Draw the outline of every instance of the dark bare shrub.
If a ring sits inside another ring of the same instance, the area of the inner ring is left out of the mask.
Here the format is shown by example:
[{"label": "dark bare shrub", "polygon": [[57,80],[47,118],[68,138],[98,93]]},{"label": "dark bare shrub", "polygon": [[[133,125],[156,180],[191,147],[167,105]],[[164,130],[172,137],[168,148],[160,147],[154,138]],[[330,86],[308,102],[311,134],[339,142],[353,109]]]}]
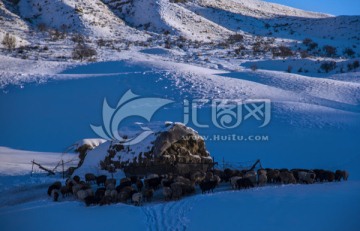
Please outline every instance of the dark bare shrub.
[{"label": "dark bare shrub", "polygon": [[308,48],[307,50],[309,51],[313,50],[318,47],[318,44],[311,39],[310,38],[306,38],[303,40],[303,44]]},{"label": "dark bare shrub", "polygon": [[233,34],[228,37],[228,41],[229,43],[233,43],[242,42],[244,40],[244,36],[240,34]]},{"label": "dark bare shrub", "polygon": [[335,47],[329,45],[325,45],[323,48],[323,52],[324,51],[326,56],[331,57],[332,57],[336,56],[337,50]]},{"label": "dark bare shrub", "polygon": [[4,36],[2,43],[5,47],[6,48],[10,50],[13,50],[16,46],[16,38],[8,33]]},{"label": "dark bare shrub", "polygon": [[252,64],[250,67],[252,71],[256,71],[258,68],[256,64]]},{"label": "dark bare shrub", "polygon": [[41,32],[45,32],[47,29],[47,27],[45,23],[39,23],[37,26],[38,30]]},{"label": "dark bare shrub", "polygon": [[96,50],[87,45],[82,43],[78,43],[74,48],[72,54],[72,58],[76,60],[80,60],[83,61],[84,59],[88,59],[92,58],[97,55],[97,54]]},{"label": "dark bare shrub", "polygon": [[272,51],[273,57],[280,57],[284,58],[292,56],[293,54],[292,50],[288,47],[284,46],[281,46],[277,48],[273,48]]},{"label": "dark bare shrub", "polygon": [[290,64],[287,69],[287,72],[290,73],[291,73],[293,68]]},{"label": "dark bare shrub", "polygon": [[327,73],[335,69],[336,67],[336,62],[332,61],[328,61],[330,62],[325,62],[321,64],[320,68],[326,72]]},{"label": "dark bare shrub", "polygon": [[51,31],[50,32],[50,36],[53,41],[58,41],[56,40],[64,39],[65,37],[65,33],[62,32],[56,29]]},{"label": "dark bare shrub", "polygon": [[300,55],[302,59],[303,57],[303,59],[309,57],[310,56],[308,52],[306,51],[300,51]]},{"label": "dark bare shrub", "polygon": [[348,67],[348,71],[351,71],[356,69],[359,68],[360,65],[358,60],[356,60],[352,63],[350,63],[346,66]]},{"label": "dark bare shrub", "polygon": [[102,47],[106,45],[106,41],[105,40],[101,38],[102,39],[97,40],[96,42],[97,46],[101,48]]},{"label": "dark bare shrub", "polygon": [[305,46],[309,46],[312,42],[313,44],[313,40],[309,38],[305,38],[303,41],[303,43]]},{"label": "dark bare shrub", "polygon": [[350,48],[346,48],[345,50],[344,48],[343,54],[349,56],[349,57],[353,57],[355,54],[354,50]]},{"label": "dark bare shrub", "polygon": [[85,41],[85,39],[83,35],[79,34],[74,34],[71,39],[72,39],[73,42],[78,43],[84,43]]}]

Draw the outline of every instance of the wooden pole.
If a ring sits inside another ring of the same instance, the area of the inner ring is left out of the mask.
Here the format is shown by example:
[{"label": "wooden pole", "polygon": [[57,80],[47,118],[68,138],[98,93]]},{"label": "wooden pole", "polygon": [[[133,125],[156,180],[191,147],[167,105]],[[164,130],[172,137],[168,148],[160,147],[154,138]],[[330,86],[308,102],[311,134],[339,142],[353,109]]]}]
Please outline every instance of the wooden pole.
[{"label": "wooden pole", "polygon": [[32,164],[31,177],[33,173],[34,164],[34,160],[33,158]]},{"label": "wooden pole", "polygon": [[39,164],[34,161],[31,162],[35,165],[36,165],[41,169],[48,172],[50,176],[51,175],[55,175],[55,172],[44,167],[40,164]]},{"label": "wooden pole", "polygon": [[64,165],[64,161],[62,159],[62,174],[63,180],[65,177]]}]

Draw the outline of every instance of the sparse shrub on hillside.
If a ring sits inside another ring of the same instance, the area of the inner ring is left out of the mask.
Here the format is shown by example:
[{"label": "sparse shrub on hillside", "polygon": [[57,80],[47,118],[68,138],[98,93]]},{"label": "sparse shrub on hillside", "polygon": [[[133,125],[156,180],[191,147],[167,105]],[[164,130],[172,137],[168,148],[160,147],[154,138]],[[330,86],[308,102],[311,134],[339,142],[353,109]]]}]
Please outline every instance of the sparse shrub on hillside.
[{"label": "sparse shrub on hillside", "polygon": [[311,39],[310,38],[306,38],[303,40],[303,44],[307,47],[308,51],[310,51],[316,49],[318,46],[318,44]]},{"label": "sparse shrub on hillside", "polygon": [[255,38],[255,42],[252,45],[253,54],[255,55],[260,54],[264,54],[272,50],[272,44],[274,44],[275,40],[276,39],[272,38],[265,39],[262,37],[259,36]]},{"label": "sparse shrub on hillside", "polygon": [[19,0],[10,0],[11,3],[15,5],[16,5],[21,1]]},{"label": "sparse shrub on hillside", "polygon": [[221,49],[225,49],[229,48],[229,44],[225,42],[221,42],[216,45]]},{"label": "sparse shrub on hillside", "polygon": [[186,3],[189,1],[187,0],[171,0],[168,2],[173,3]]},{"label": "sparse shrub on hillside", "polygon": [[308,52],[306,51],[300,51],[300,55],[302,59],[303,57],[303,59],[309,57],[310,56]]},{"label": "sparse shrub on hillside", "polygon": [[83,35],[81,34],[74,34],[71,39],[73,42],[78,43],[85,43],[85,39]]},{"label": "sparse shrub on hillside", "polygon": [[6,48],[10,50],[13,50],[16,46],[16,38],[8,33],[7,32],[3,39],[2,43],[5,47]]},{"label": "sparse shrub on hillside", "polygon": [[97,46],[100,48],[101,48],[106,45],[106,41],[104,39],[100,38],[100,39],[96,41]]},{"label": "sparse shrub on hillside", "polygon": [[83,61],[84,59],[88,59],[92,58],[97,55],[97,54],[96,50],[87,45],[82,43],[78,43],[74,48],[72,54],[72,58],[75,60],[79,60]]},{"label": "sparse shrub on hillside", "polygon": [[255,42],[252,47],[253,53],[255,54],[259,54],[264,51],[262,47],[262,43],[260,42]]},{"label": "sparse shrub on hillside", "polygon": [[312,42],[313,44],[313,40],[309,38],[305,38],[303,41],[303,43],[305,46],[309,46]]},{"label": "sparse shrub on hillside", "polygon": [[353,57],[355,55],[355,51],[354,50],[350,48],[346,48],[345,50],[344,48],[343,54],[348,56],[349,57]]},{"label": "sparse shrub on hillside", "polygon": [[360,67],[360,64],[358,60],[356,60],[351,64],[350,62],[347,66],[348,68],[348,72],[349,71],[355,70]]},{"label": "sparse shrub on hillside", "polygon": [[256,64],[252,64],[250,67],[252,71],[256,71],[258,68]]},{"label": "sparse shrub on hillside", "polygon": [[50,36],[53,41],[58,41],[56,40],[64,39],[65,37],[65,33],[62,32],[56,29],[55,30],[51,30],[50,32]]},{"label": "sparse shrub on hillside", "polygon": [[357,60],[353,62],[353,66],[355,70],[356,69],[360,67],[360,64],[358,60]]},{"label": "sparse shrub on hillside", "polygon": [[171,49],[172,43],[171,45],[171,40],[169,39],[167,39],[164,44],[164,47],[167,49]]},{"label": "sparse shrub on hillside", "polygon": [[325,62],[321,64],[320,68],[327,73],[335,69],[336,67],[336,62],[334,61],[328,61],[330,62]]},{"label": "sparse shrub on hillside", "polygon": [[234,44],[232,43],[242,42],[244,40],[244,36],[240,34],[233,34],[229,36],[227,40],[229,43]]},{"label": "sparse shrub on hillside", "polygon": [[325,45],[323,48],[323,52],[324,51],[326,56],[331,57],[332,57],[336,56],[337,50],[335,47],[329,45]]},{"label": "sparse shrub on hillside", "polygon": [[287,72],[290,73],[291,73],[293,68],[290,64],[287,69]]},{"label": "sparse shrub on hillside", "polygon": [[187,41],[186,37],[182,36],[179,36],[178,40],[181,42],[187,42]]},{"label": "sparse shrub on hillside", "polygon": [[47,25],[44,23],[39,23],[37,26],[37,27],[40,32],[44,32],[47,31]]},{"label": "sparse shrub on hillside", "polygon": [[280,57],[284,58],[288,57],[293,56],[293,54],[292,50],[288,47],[284,46],[280,46],[280,47],[273,48],[272,51],[273,57]]},{"label": "sparse shrub on hillside", "polygon": [[83,9],[82,8],[77,6],[76,4],[75,6],[75,12],[80,14],[83,13]]},{"label": "sparse shrub on hillside", "polygon": [[60,27],[60,31],[65,34],[68,32],[69,26],[65,25],[67,24],[62,24]]},{"label": "sparse shrub on hillside", "polygon": [[312,43],[308,46],[308,50],[311,50],[309,51],[316,49],[318,46],[318,44],[314,42]]},{"label": "sparse shrub on hillside", "polygon": [[246,49],[243,45],[241,45],[239,46],[239,47],[234,50],[234,51],[237,55],[242,54],[240,53]]}]

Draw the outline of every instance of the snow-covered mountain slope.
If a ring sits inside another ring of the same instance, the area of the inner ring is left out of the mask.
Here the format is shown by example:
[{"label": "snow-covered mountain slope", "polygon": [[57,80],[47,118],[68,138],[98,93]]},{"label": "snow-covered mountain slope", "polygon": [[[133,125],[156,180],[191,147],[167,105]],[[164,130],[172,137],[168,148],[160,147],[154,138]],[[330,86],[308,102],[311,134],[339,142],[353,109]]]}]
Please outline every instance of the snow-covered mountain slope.
[{"label": "snow-covered mountain slope", "polygon": [[[297,57],[308,48],[301,43],[306,38],[311,38],[316,47],[307,53],[313,56],[326,56],[323,46],[330,45],[337,49],[336,57],[345,57],[344,53],[345,49],[351,49],[354,53],[345,58],[356,57],[360,50],[360,18],[356,16],[346,16],[336,17],[329,15],[304,11],[284,6],[256,0],[236,1],[213,0],[185,1],[177,2],[165,0],[133,0],[129,1],[121,0],[80,0],[52,1],[45,4],[39,0],[21,0],[17,3],[6,0],[2,0],[0,6],[2,17],[5,22],[0,28],[0,37],[7,33],[16,37],[17,41],[18,52],[7,52],[3,50],[8,55],[19,57],[25,59],[66,60],[71,57],[71,52],[74,46],[74,34],[80,34],[85,36],[89,45],[98,51],[98,59],[112,59],[115,54],[132,46],[153,47],[161,46],[174,50],[180,50],[188,56],[204,53],[208,56],[203,59],[210,59],[213,54],[206,54],[210,50],[221,50],[222,57],[230,55],[236,58],[262,58],[269,56],[272,48],[284,45],[289,46]],[[229,35],[238,34],[244,36],[237,41],[233,42],[228,41]],[[269,54],[252,54],[253,50],[265,51]],[[264,40],[270,40],[266,46],[261,45]],[[109,51],[104,55],[104,49]]]},{"label": "snow-covered mountain slope", "polygon": [[184,36],[189,39],[203,41],[221,40],[225,36],[235,32],[266,36],[297,39],[313,36],[335,40],[339,37],[348,38],[357,37],[359,17],[334,17],[329,15],[304,11],[280,5],[257,0],[236,1],[212,0],[184,1],[186,3],[176,3],[166,0],[157,1],[153,0],[98,0],[94,1],[86,0],[77,1],[73,0],[44,2],[39,0],[21,0],[16,5],[7,0],[2,0],[0,7],[4,19],[15,21],[16,26],[4,24],[2,30],[16,34],[20,34],[13,29],[24,32],[37,30],[38,25],[69,31],[75,31],[91,37],[97,37],[140,40],[147,37],[142,31],[151,31],[157,33],[170,33]]},{"label": "snow-covered mountain slope", "polygon": [[[9,3],[5,1],[0,1],[0,41],[3,41],[3,38],[6,33],[10,33],[15,36],[20,45],[26,45],[30,44],[26,41],[27,36],[26,35],[26,31],[30,31],[28,26],[22,18],[18,15],[13,12],[17,12],[16,8],[12,5]],[[1,42],[0,46],[2,46]]]},{"label": "snow-covered mountain slope", "polygon": [[[63,33],[74,33],[81,34],[88,38],[94,39],[100,37],[109,38],[126,39],[140,41],[146,39],[146,34],[126,26],[122,20],[116,16],[100,1],[91,1],[87,0],[81,1],[70,0],[62,1],[49,1],[45,3],[39,0],[22,0],[17,3],[11,3],[11,1],[0,1],[0,11],[5,22],[0,28],[0,34],[9,33],[19,36],[23,35],[26,39],[31,40],[30,44],[39,42],[36,40],[44,40],[43,32],[53,28]],[[28,43],[24,43],[17,46],[27,45]]]},{"label": "snow-covered mountain slope", "polygon": [[[108,8],[108,7],[98,0],[94,1],[83,0],[79,1],[70,0],[62,1],[50,1],[45,4],[40,0],[22,0],[19,4],[19,8],[21,16],[29,21],[37,25],[42,23],[49,27],[73,31],[90,36],[101,37],[116,36],[119,38],[130,38],[138,34],[136,31],[124,26],[124,22],[113,14]],[[137,35],[137,39],[139,40],[142,38]]]},{"label": "snow-covered mountain slope", "polygon": [[301,17],[312,18],[321,18],[328,17],[329,15],[321,13],[310,12],[286,6],[268,2],[259,0],[219,0],[215,1],[209,0],[196,0],[194,2],[201,6],[221,9],[246,16],[254,17],[259,18],[271,18],[277,16]]},{"label": "snow-covered mountain slope", "polygon": [[171,1],[167,0],[153,1],[155,0],[139,0],[131,1],[117,0],[119,1],[104,0],[114,11],[130,25],[140,29],[147,30],[159,33],[176,33],[190,39],[203,41],[218,40],[223,36],[231,33],[232,32],[206,19],[187,9],[181,4],[172,3]]}]

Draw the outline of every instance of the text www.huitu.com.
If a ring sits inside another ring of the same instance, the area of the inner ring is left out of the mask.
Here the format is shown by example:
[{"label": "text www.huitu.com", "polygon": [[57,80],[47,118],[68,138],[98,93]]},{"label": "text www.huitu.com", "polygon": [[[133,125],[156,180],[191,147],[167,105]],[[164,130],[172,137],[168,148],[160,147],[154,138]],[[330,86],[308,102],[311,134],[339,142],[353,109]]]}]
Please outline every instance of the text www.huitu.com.
[{"label": "text www.huitu.com", "polygon": [[238,142],[266,142],[270,140],[270,137],[267,135],[248,135],[228,134],[225,135],[223,133],[222,135],[216,134],[211,134],[213,135],[208,135],[192,137],[188,137],[185,139],[196,139],[201,138],[205,141],[224,142],[233,142],[231,141]]}]

